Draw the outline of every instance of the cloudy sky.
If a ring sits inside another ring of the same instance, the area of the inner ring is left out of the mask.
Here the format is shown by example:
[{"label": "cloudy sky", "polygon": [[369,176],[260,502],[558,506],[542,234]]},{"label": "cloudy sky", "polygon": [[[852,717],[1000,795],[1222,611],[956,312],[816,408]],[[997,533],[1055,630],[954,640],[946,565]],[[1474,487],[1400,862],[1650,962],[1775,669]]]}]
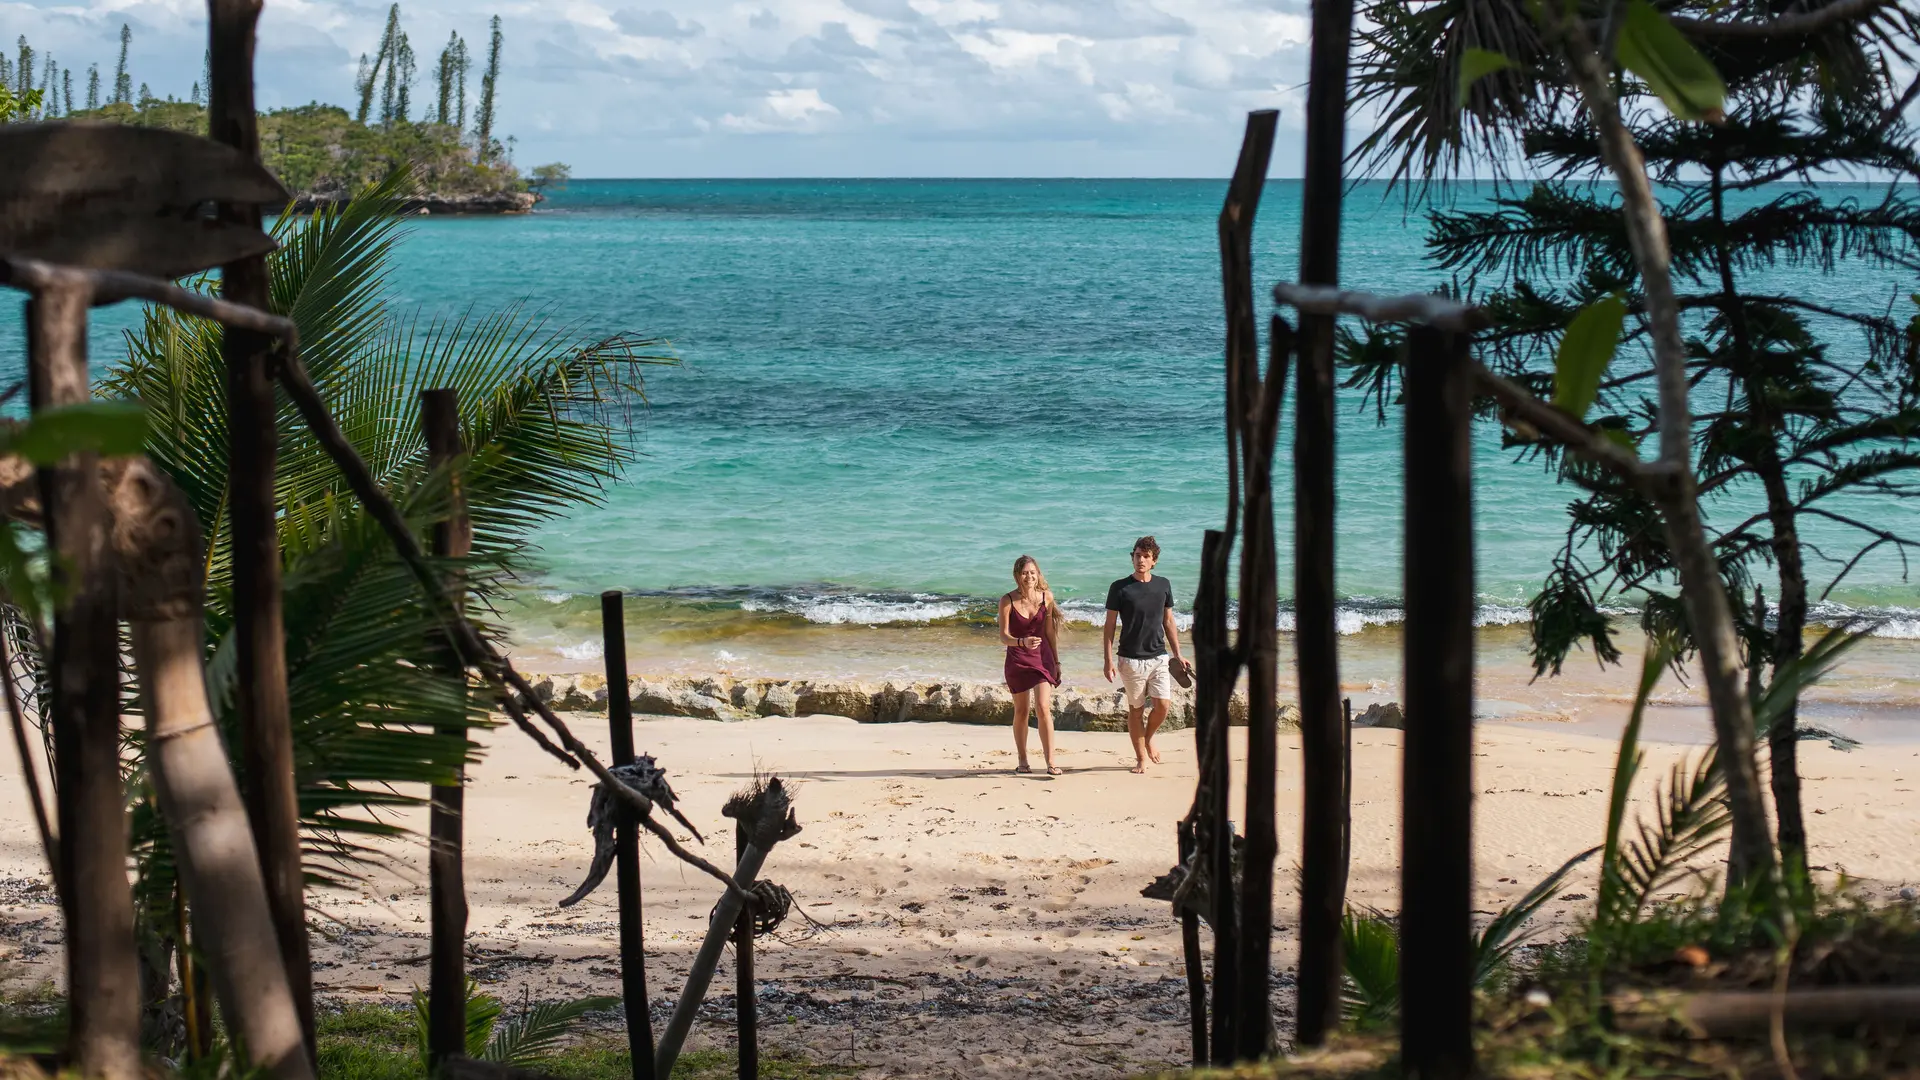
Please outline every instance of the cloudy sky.
[{"label": "cloudy sky", "polygon": [[[1308,0],[543,0],[482,5],[462,0],[405,0],[401,16],[421,66],[416,101],[432,96],[428,74],[451,31],[467,38],[478,83],[490,15],[502,16],[505,40],[498,126],[518,139],[516,159],[524,165],[561,159],[582,176],[1220,176],[1230,170],[1245,111],[1263,106],[1283,110],[1274,175],[1298,176]],[[184,98],[199,73],[204,41],[205,4],[194,0],[0,0],[0,29],[9,47],[19,34],[78,73],[97,62],[110,83],[119,26],[131,25],[133,82]],[[263,106],[348,101],[359,54],[374,50],[386,4],[357,0],[265,0],[257,78]]]}]

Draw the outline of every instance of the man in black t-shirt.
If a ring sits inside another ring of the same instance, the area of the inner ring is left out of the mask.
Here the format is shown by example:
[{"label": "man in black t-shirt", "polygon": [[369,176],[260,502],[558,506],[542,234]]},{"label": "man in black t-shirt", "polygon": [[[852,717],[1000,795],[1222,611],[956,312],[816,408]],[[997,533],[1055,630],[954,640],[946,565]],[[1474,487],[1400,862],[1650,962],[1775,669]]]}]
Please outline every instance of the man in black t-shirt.
[{"label": "man in black t-shirt", "polygon": [[[1131,772],[1144,773],[1149,760],[1157,764],[1161,760],[1151,741],[1164,721],[1174,692],[1167,653],[1171,649],[1172,663],[1184,666],[1174,616],[1174,598],[1169,580],[1151,574],[1160,551],[1152,535],[1137,539],[1132,551],[1133,573],[1112,583],[1108,592],[1103,638],[1104,676],[1111,682],[1119,672],[1125,687],[1128,705],[1128,730],[1138,762]],[[1148,700],[1152,702],[1150,714],[1145,711]],[[1117,623],[1118,664],[1115,656]]]}]

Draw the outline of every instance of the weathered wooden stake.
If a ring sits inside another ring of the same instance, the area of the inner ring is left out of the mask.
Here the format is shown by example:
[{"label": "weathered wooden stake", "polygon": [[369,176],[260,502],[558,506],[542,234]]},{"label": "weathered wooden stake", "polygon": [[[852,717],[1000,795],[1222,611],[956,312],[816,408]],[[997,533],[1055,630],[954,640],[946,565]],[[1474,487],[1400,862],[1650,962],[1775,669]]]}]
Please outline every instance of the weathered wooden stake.
[{"label": "weathered wooden stake", "polygon": [[[223,332],[229,436],[229,479],[238,727],[245,767],[243,792],[266,880],[283,961],[296,996],[309,1058],[314,1054],[313,1006],[287,684],[275,478],[278,446],[272,340],[264,334],[227,327]],[[209,0],[209,135],[258,161],[260,154],[253,81],[255,30],[262,0]],[[222,297],[264,311],[271,310],[266,256],[253,256],[222,266]],[[262,224],[259,205],[222,205],[221,216],[256,230]]]},{"label": "weathered wooden stake", "polygon": [[[468,915],[463,862],[464,762],[456,764],[452,782],[431,787],[429,852],[431,933],[429,985],[428,1049],[431,1069],[451,1058],[466,1054],[466,977],[464,954]],[[453,469],[448,516],[434,524],[430,543],[435,556],[463,559],[471,550],[472,529],[456,467],[465,450],[460,428],[458,394],[454,388],[426,389],[419,394],[421,428],[427,445],[429,466],[436,470]],[[461,715],[438,729],[439,734],[466,740],[465,709],[466,672],[456,650],[448,642],[441,651],[441,665],[448,678],[457,679],[461,688]]]},{"label": "weathered wooden stake", "polygon": [[1466,336],[1417,325],[1410,334],[1406,361],[1404,631],[1405,732],[1403,762],[1401,909],[1401,1007],[1402,1055],[1406,1076],[1415,1080],[1464,1080],[1473,1071],[1471,908],[1472,699],[1475,585],[1471,499],[1471,380]]},{"label": "weathered wooden stake", "polygon": [[[1268,992],[1271,937],[1272,869],[1278,852],[1275,827],[1277,607],[1271,471],[1274,426],[1281,383],[1263,384],[1260,374],[1258,320],[1254,300],[1251,240],[1277,126],[1277,111],[1260,110],[1248,114],[1241,151],[1217,225],[1226,321],[1226,365],[1233,373],[1227,381],[1230,438],[1237,433],[1242,471],[1240,613],[1237,658],[1247,668],[1249,700],[1245,840],[1236,944],[1241,988],[1233,1003],[1231,1061],[1263,1057],[1271,1040]],[[1284,371],[1283,353],[1275,353],[1278,370]]]},{"label": "weathered wooden stake", "polygon": [[[736,1014],[738,1075],[741,1080],[757,1080],[759,1072],[757,1037],[757,995],[754,966],[754,904],[750,902],[743,905],[735,933],[736,971]],[[748,841],[744,824],[735,824],[736,858],[743,854]]]},{"label": "weathered wooden stake", "polygon": [[736,922],[768,854],[777,843],[793,834],[784,826],[792,823],[791,800],[777,778],[773,778],[759,796],[752,833],[740,851],[731,882],[714,909],[700,949],[693,960],[674,1011],[656,1049],[655,1076],[669,1077],[718,964],[724,947],[734,933]]},{"label": "weathered wooden stake", "polygon": [[[1229,797],[1228,704],[1238,670],[1237,660],[1227,642],[1226,617],[1227,550],[1232,543],[1228,533],[1208,529],[1203,535],[1200,582],[1195,594],[1193,634],[1196,659],[1196,741],[1200,749],[1196,799],[1195,840],[1208,882],[1209,924],[1213,932],[1214,956],[1208,1059],[1216,1065],[1233,1061],[1232,1027],[1238,1006],[1237,897],[1232,884],[1232,834]],[[1229,446],[1234,441],[1230,427]]]},{"label": "weathered wooden stake", "polygon": [[[48,663],[51,695],[49,722],[54,725],[56,794],[68,976],[69,1058],[82,1075],[129,1080],[142,1074],[139,1040],[140,1010],[133,902],[126,875],[127,836],[120,769],[117,584],[111,561],[109,515],[98,480],[98,456],[83,452],[39,473],[49,548],[57,553],[53,573],[64,594],[56,610]],[[37,292],[27,304],[30,400],[34,410],[85,402],[90,396],[86,343],[90,290],[81,283],[56,283]]]},{"label": "weathered wooden stake", "polygon": [[[1335,619],[1335,471],[1333,317],[1301,314],[1294,453],[1295,510],[1295,646],[1300,699],[1303,772],[1301,907],[1296,1044],[1316,1047],[1341,1023],[1341,925],[1348,866],[1343,856],[1341,778],[1345,775]],[[1337,284],[1348,66],[1354,0],[1314,0],[1306,123],[1300,281],[1309,284]]]},{"label": "weathered wooden stake", "polygon": [[[620,949],[623,998],[633,1078],[637,1080],[654,1080],[654,1046],[645,973],[642,885],[638,855],[638,826],[622,813],[615,826],[617,888],[620,913]],[[635,756],[624,625],[623,595],[618,589],[602,592],[603,650],[609,698],[610,752],[613,767],[632,763]]]},{"label": "weathered wooden stake", "polygon": [[[1190,910],[1183,908],[1180,913],[1183,951],[1188,989],[1191,1031],[1191,1057],[1194,1068],[1204,1067],[1208,1060],[1208,1027],[1206,985],[1199,931],[1199,916]],[[1177,824],[1178,866],[1189,866],[1194,849],[1194,835],[1191,823],[1183,819]]]}]

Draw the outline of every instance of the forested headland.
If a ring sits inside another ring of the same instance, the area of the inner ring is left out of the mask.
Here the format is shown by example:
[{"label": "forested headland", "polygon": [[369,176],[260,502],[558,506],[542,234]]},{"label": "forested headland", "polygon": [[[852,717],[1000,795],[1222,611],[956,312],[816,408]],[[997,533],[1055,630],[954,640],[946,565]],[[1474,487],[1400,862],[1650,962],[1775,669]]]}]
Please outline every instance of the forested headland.
[{"label": "forested headland", "polygon": [[[569,168],[556,162],[523,171],[514,160],[514,138],[500,135],[496,125],[503,34],[499,17],[491,18],[478,83],[474,83],[468,43],[457,31],[451,34],[431,71],[423,74],[396,4],[391,5],[377,49],[362,55],[349,106],[315,102],[260,113],[262,161],[294,195],[294,207],[303,211],[340,202],[404,165],[410,168],[417,187],[411,206],[431,212],[521,212],[532,208],[544,187],[565,181]],[[82,72],[19,37],[13,56],[0,54],[0,122],[30,122],[59,119],[95,120],[207,134],[206,74],[192,84],[186,96],[157,94],[130,70],[131,27],[120,27],[117,61],[107,73],[95,62]]]}]

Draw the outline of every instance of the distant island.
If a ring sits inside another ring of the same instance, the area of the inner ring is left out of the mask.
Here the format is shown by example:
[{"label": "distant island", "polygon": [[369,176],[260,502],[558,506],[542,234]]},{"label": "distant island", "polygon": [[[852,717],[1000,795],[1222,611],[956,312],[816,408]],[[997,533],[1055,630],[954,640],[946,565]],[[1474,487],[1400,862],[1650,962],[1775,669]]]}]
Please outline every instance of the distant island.
[{"label": "distant island", "polygon": [[[512,160],[513,138],[496,138],[494,121],[503,37],[499,17],[492,18],[486,65],[475,104],[468,108],[468,47],[457,33],[451,35],[432,74],[436,98],[414,109],[415,56],[400,22],[399,5],[393,4],[377,52],[362,56],[356,84],[357,110],[317,102],[258,114],[262,161],[294,196],[288,210],[301,214],[340,204],[402,164],[412,167],[419,193],[408,209],[431,214],[522,214],[532,209],[548,188],[564,185],[571,171],[562,163],[543,164],[524,174]],[[35,52],[23,36],[15,58],[0,54],[0,82],[14,107],[0,112],[0,121],[27,122],[55,119],[91,120],[207,134],[206,76],[194,84],[187,100],[155,96],[143,82],[136,91],[127,67],[131,28],[121,27],[119,61],[106,88],[98,64],[90,66],[82,88],[75,85],[74,72]]]}]

